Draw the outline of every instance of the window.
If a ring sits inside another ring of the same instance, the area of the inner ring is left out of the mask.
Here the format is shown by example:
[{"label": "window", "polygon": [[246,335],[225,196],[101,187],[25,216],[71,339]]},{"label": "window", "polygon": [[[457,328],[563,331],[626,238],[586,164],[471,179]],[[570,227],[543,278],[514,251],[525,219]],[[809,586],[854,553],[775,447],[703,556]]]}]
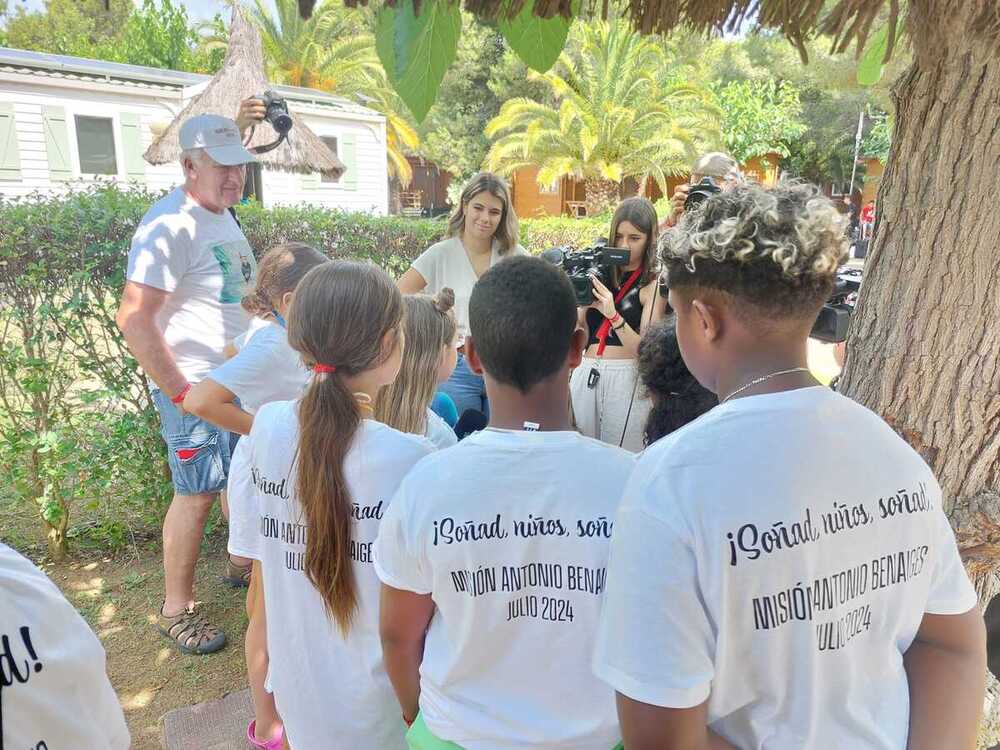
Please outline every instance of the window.
[{"label": "window", "polygon": [[81,173],[88,174],[97,174],[118,175],[114,140],[113,122],[110,118],[81,116],[77,115],[75,119],[80,168]]},{"label": "window", "polygon": [[538,194],[558,194],[560,187],[560,181],[555,179],[551,184],[547,185],[538,184]]},{"label": "window", "polygon": [[[336,137],[326,136],[321,136],[321,140],[330,150],[332,152],[339,157],[338,148],[338,140]],[[326,173],[321,173],[321,183],[337,183],[340,181],[339,177]]]}]

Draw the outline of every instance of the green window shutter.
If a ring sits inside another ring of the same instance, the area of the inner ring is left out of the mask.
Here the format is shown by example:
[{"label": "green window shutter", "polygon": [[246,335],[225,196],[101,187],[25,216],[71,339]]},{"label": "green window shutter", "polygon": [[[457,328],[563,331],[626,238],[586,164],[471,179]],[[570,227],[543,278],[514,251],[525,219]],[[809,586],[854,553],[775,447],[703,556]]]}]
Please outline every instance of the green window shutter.
[{"label": "green window shutter", "polygon": [[356,153],[356,134],[344,134],[339,142],[340,146],[340,152],[339,157],[344,164],[346,169],[340,180],[344,187],[350,190],[357,190],[358,176]]},{"label": "green window shutter", "polygon": [[312,172],[308,173],[303,173],[299,175],[299,182],[302,189],[310,190],[319,188],[321,183],[321,176],[319,172]]},{"label": "green window shutter", "polygon": [[68,132],[65,109],[61,107],[49,106],[42,106],[43,124],[50,176],[54,180],[68,180],[72,178],[73,171],[69,147]]},{"label": "green window shutter", "polygon": [[140,116],[136,113],[120,113],[121,138],[127,180],[145,182],[145,161],[143,157]]},{"label": "green window shutter", "polygon": [[13,104],[8,102],[2,102],[0,106],[0,180],[17,180],[21,178],[19,153],[16,132]]}]

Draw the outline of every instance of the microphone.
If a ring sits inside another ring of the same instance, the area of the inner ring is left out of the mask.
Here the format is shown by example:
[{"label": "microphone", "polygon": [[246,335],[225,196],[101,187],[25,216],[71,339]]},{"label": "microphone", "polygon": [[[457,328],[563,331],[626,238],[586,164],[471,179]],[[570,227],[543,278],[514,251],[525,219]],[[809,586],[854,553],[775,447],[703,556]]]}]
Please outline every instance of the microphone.
[{"label": "microphone", "polygon": [[462,413],[454,428],[456,435],[460,441],[472,433],[480,431],[488,426],[488,419],[484,413],[480,411],[472,409],[468,409]]}]

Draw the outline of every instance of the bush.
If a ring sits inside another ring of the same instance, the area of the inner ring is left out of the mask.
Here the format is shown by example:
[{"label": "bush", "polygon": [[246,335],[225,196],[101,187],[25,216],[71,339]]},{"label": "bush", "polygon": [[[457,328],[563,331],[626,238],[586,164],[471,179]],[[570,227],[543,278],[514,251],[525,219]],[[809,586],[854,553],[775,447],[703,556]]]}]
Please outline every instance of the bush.
[{"label": "bush", "polygon": [[[73,507],[89,510],[106,536],[120,538],[122,526],[155,522],[171,496],[164,449],[146,381],[115,326],[114,317],[124,284],[125,263],[132,234],[146,210],[158,196],[144,191],[124,191],[114,186],[99,186],[58,197],[39,195],[16,201],[0,201],[0,461],[7,465],[16,499],[36,505],[47,530],[52,556],[64,554],[68,538],[80,532],[68,525]],[[333,258],[367,258],[398,277],[419,253],[443,236],[445,222],[332,211],[312,206],[268,209],[255,204],[237,208],[244,232],[257,255],[286,239],[311,243]],[[533,253],[557,245],[586,245],[607,231],[606,222],[552,218],[521,221],[521,243]]]}]

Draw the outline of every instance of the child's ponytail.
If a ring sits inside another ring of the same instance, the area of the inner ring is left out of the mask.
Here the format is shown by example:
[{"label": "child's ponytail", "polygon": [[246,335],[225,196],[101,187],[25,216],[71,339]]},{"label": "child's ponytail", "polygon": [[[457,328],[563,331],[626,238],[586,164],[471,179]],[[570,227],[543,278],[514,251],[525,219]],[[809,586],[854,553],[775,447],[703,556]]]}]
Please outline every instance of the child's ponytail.
[{"label": "child's ponytail", "polygon": [[377,267],[348,261],[333,261],[312,270],[299,284],[288,316],[288,341],[315,373],[298,406],[300,432],[296,463],[296,491],[303,509],[307,531],[304,573],[322,596],[328,614],[346,634],[359,605],[350,552],[352,521],[352,502],[344,471],[344,462],[362,418],[361,405],[344,380],[378,366],[393,350],[383,351],[386,334],[398,335],[403,313],[402,297],[389,277]]}]

